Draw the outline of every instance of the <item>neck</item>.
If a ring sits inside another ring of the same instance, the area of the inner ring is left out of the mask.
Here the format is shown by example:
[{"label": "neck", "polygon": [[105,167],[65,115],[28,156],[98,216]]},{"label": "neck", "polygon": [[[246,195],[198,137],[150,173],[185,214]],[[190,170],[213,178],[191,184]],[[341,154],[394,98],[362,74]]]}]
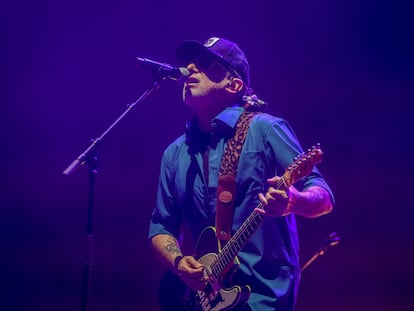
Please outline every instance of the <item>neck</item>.
[{"label": "neck", "polygon": [[202,132],[210,133],[212,129],[211,123],[212,119],[208,118],[201,118],[197,117],[198,124],[199,128]]},{"label": "neck", "polygon": [[201,131],[205,132],[210,133],[212,129],[212,120],[220,113],[229,106],[224,102],[218,105],[213,105],[212,103],[206,104],[208,105],[202,106],[206,109],[193,109],[193,111],[198,122],[198,125]]},{"label": "neck", "polygon": [[187,102],[186,103],[192,110],[195,116],[198,121],[199,128],[204,132],[210,133],[212,129],[211,123],[214,118],[225,109],[230,106],[235,105],[235,98],[232,96],[212,96],[216,94],[213,94],[207,97],[192,98],[190,97],[186,98]]}]

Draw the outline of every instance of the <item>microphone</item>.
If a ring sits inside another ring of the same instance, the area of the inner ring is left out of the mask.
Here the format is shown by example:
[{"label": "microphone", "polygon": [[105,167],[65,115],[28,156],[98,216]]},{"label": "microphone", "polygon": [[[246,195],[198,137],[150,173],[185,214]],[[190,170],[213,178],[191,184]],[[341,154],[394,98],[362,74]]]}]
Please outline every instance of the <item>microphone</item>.
[{"label": "microphone", "polygon": [[163,79],[168,78],[174,80],[180,80],[189,76],[190,74],[189,70],[184,67],[175,67],[169,64],[157,62],[146,58],[136,57],[138,61],[138,67],[139,67],[153,71],[159,78]]}]

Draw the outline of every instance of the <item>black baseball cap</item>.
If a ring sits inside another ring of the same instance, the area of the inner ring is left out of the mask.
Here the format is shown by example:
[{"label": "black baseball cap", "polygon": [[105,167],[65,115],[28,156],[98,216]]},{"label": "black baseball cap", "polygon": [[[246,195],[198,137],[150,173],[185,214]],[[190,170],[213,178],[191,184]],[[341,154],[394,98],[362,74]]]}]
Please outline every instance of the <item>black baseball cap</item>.
[{"label": "black baseball cap", "polygon": [[216,59],[226,68],[231,72],[235,72],[244,82],[249,88],[250,84],[250,71],[248,62],[246,56],[236,43],[233,42],[226,39],[215,37],[211,37],[203,43],[192,40],[186,41],[179,46],[176,52],[176,57],[179,63],[185,66],[198,57],[204,55],[212,57]]}]

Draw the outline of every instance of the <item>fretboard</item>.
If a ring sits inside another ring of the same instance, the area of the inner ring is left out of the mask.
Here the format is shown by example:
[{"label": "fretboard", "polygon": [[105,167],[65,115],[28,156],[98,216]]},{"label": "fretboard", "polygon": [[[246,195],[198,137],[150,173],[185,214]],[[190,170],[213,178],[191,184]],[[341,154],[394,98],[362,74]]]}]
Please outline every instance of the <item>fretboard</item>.
[{"label": "fretboard", "polygon": [[[263,215],[254,210],[245,221],[232,237],[226,244],[212,263],[210,267],[213,276],[218,279],[222,274],[228,265],[232,262],[239,252],[247,242],[248,240],[260,225],[264,217]],[[261,202],[256,208],[263,208],[263,204]]]}]

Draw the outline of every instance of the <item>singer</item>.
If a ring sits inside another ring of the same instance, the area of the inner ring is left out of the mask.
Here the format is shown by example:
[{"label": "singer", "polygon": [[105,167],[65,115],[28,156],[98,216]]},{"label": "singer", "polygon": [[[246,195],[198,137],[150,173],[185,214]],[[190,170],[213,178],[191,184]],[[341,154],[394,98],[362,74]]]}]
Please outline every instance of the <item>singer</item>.
[{"label": "singer", "polygon": [[179,64],[187,69],[189,74],[185,76],[183,88],[183,102],[193,111],[193,118],[188,122],[185,133],[170,144],[163,153],[161,164],[157,197],[149,228],[149,240],[157,257],[168,268],[161,281],[160,288],[160,304],[162,310],[227,310],[284,311],[293,310],[297,294],[300,276],[298,238],[295,217],[315,218],[331,212],[334,202],[332,191],[315,165],[320,162],[321,148],[315,146],[301,158],[295,160],[304,150],[288,123],[283,119],[264,112],[267,103],[256,96],[251,87],[249,65],[246,57],[237,44],[222,38],[210,38],[204,44],[197,41],[187,41],[178,47],[176,54]]}]

